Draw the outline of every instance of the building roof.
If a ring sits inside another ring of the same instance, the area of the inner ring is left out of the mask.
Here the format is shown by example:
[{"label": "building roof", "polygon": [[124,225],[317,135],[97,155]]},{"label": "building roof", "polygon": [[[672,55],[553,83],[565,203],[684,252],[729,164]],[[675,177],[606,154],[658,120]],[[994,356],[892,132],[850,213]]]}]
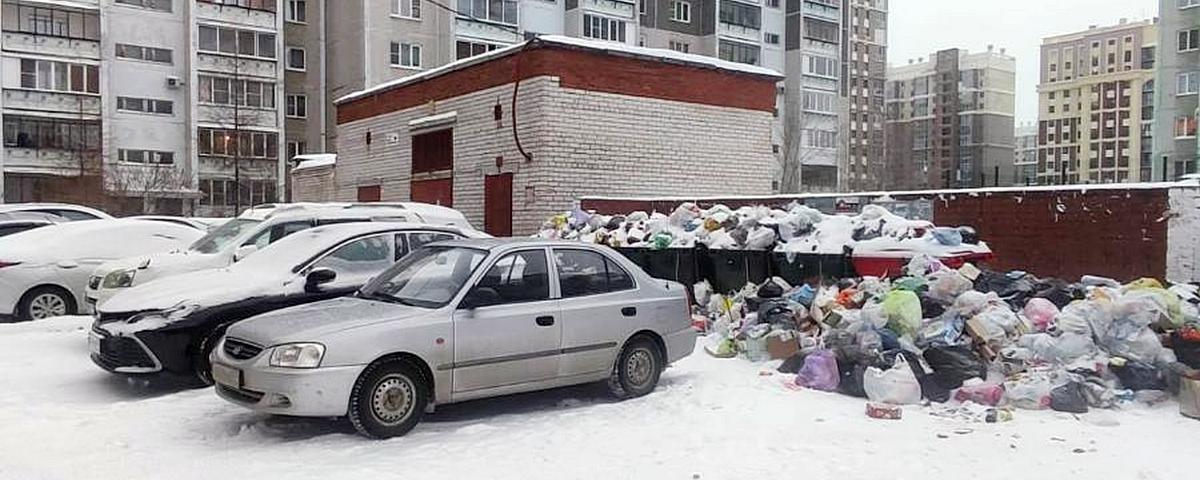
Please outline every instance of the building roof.
[{"label": "building roof", "polygon": [[419,82],[485,62],[508,56],[527,48],[553,47],[579,49],[612,55],[632,57],[643,60],[658,61],[743,74],[780,79],[784,77],[778,72],[768,68],[722,60],[714,57],[678,52],[671,50],[632,46],[613,42],[584,39],[553,35],[544,35],[524,42],[500,48],[486,53],[463,59],[438,67],[377,85],[367,89],[351,93],[335,100],[335,104],[339,104]]}]

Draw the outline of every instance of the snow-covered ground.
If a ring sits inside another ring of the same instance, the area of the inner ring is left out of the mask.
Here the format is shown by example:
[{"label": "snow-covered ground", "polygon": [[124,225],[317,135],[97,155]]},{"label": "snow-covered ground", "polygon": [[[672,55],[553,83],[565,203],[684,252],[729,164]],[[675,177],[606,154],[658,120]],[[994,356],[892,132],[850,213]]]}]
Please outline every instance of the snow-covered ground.
[{"label": "snow-covered ground", "polygon": [[1062,478],[1107,479],[1178,479],[1194,477],[1194,457],[1200,436],[1200,423],[1180,416],[1174,403],[1080,416],[1048,412],[1017,411],[1014,421],[998,424],[972,424],[933,417],[922,407],[907,407],[901,421],[875,420],[864,416],[864,401],[839,395],[783,388],[784,375],[759,376],[764,367],[739,360],[716,360],[700,351],[665,372],[660,389],[646,397],[621,403],[608,401],[603,387],[588,386],[445,406],[407,437],[377,442],[356,435],[343,421],[282,418],[251,413],[217,398],[210,389],[186,390],[168,385],[128,382],[100,370],[87,359],[85,333],[90,318],[69,317],[33,323],[0,326],[0,479],[208,479],[283,478],[287,480],[405,478],[489,479],[770,479],[777,478],[931,480],[958,478],[1020,480]]}]

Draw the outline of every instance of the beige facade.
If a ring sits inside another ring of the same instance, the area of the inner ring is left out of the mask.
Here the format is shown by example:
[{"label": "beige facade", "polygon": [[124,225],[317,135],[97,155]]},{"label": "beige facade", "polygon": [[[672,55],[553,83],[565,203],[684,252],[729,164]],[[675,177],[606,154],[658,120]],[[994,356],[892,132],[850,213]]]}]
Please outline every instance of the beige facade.
[{"label": "beige facade", "polygon": [[1152,139],[1154,60],[1154,46],[1157,41],[1157,26],[1151,20],[1098,28],[1044,39],[1040,65],[1037,177],[1040,184],[1108,183],[1141,181],[1150,177],[1149,155]]}]

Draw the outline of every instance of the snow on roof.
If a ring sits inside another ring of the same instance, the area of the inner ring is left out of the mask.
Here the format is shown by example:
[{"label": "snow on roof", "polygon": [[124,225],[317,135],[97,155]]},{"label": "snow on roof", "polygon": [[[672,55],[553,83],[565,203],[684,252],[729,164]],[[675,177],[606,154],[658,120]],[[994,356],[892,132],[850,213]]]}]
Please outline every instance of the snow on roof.
[{"label": "snow on roof", "polygon": [[303,170],[336,165],[337,154],[324,153],[322,154],[309,154],[297,155],[291,159],[296,163],[292,170],[294,172]]},{"label": "snow on roof", "polygon": [[543,35],[534,39],[500,48],[495,50],[449,63],[445,65],[377,85],[363,90],[350,93],[335,100],[335,104],[339,104],[431,78],[515,53],[530,44],[545,44],[581,48],[663,61],[669,61],[697,66],[702,66],[741,73],[782,78],[781,74],[773,69],[752,65],[728,61],[702,55],[678,52],[672,50],[633,46],[620,43],[567,37],[556,35]]},{"label": "snow on roof", "polygon": [[943,196],[948,195],[983,195],[999,193],[1012,193],[1070,191],[1077,191],[1084,193],[1096,191],[1146,190],[1176,188],[1198,188],[1200,184],[1195,181],[1182,181],[1178,182],[1153,182],[1071,185],[1020,186],[959,189],[899,191],[852,192],[834,193],[811,193],[754,195],[662,196],[653,197],[615,196],[587,195],[580,198],[584,200],[648,201],[728,200],[765,200],[847,197]]}]

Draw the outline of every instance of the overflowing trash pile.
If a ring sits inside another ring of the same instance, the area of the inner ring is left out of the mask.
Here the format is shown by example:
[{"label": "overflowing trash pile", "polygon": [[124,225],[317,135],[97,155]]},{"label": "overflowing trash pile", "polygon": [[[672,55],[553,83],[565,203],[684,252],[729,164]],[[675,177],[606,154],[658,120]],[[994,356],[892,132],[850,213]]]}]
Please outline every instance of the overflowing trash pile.
[{"label": "overflowing trash pile", "polygon": [[877,205],[866,205],[858,215],[826,215],[815,209],[794,202],[785,209],[751,205],[734,210],[719,204],[705,210],[693,203],[683,203],[669,214],[639,211],[624,215],[606,215],[592,214],[579,209],[551,217],[535,236],[540,238],[575,240],[614,247],[689,248],[702,245],[710,249],[748,250],[772,250],[797,253],[842,254],[847,246],[866,251],[883,251],[900,248],[936,255],[947,248],[980,243],[970,228],[938,228],[928,221],[910,220],[896,215]]},{"label": "overflowing trash pile", "polygon": [[834,285],[789,285],[777,277],[730,295],[713,294],[704,283],[695,286],[698,306],[693,319],[697,327],[708,332],[705,349],[717,357],[743,357],[754,361],[783,360],[776,370],[794,376],[788,386],[836,392],[868,399],[867,414],[877,418],[900,418],[902,405],[929,404],[930,414],[983,422],[1010,420],[1015,409],[1048,409],[1076,413],[1121,407],[1134,403],[1156,404],[1177,393],[1183,414],[1200,419],[1200,298],[1194,285],[1165,286],[1148,278],[1124,284],[1102,277],[1085,277],[1073,283],[1023,273],[981,270],[969,263],[955,270],[924,254],[906,264],[906,275],[891,281],[872,277],[842,280]]}]

